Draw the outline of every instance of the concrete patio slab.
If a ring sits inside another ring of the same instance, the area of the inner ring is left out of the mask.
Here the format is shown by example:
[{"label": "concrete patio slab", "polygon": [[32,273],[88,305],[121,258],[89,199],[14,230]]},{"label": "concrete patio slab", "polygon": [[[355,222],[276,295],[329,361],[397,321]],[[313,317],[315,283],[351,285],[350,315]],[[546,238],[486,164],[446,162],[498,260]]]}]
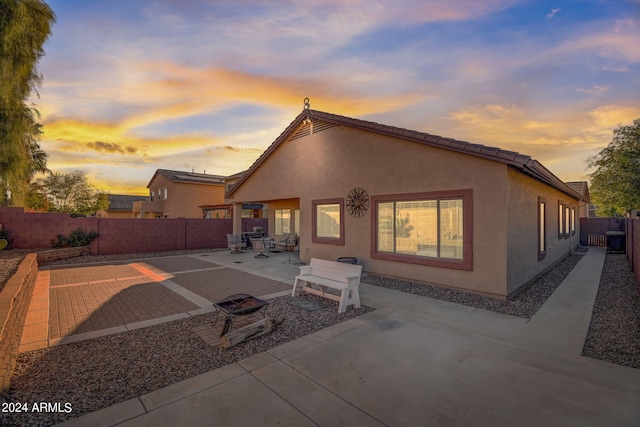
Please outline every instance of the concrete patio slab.
[{"label": "concrete patio slab", "polygon": [[[580,356],[578,349],[587,327],[605,253],[593,247],[533,319],[522,319],[363,284],[360,291],[363,304],[376,308],[373,312],[335,327],[300,338],[244,360],[71,421],[68,425],[91,425],[84,422],[98,419],[105,425],[147,426],[182,425],[338,425],[342,424],[356,425],[513,426],[640,426],[640,371]],[[286,266],[279,273],[273,258],[268,269],[265,260],[250,260],[246,255],[208,254],[213,264],[231,267],[234,259],[242,262],[240,270],[248,273],[254,268],[272,278],[297,272]],[[123,407],[130,408],[125,417]]]}]

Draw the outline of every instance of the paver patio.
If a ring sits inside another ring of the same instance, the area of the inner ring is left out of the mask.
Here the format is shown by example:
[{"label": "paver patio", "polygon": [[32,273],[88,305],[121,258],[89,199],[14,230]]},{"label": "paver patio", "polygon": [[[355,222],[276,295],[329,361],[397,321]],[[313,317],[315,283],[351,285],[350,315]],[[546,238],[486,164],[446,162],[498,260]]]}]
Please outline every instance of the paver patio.
[{"label": "paver patio", "polygon": [[80,265],[45,267],[40,271],[21,341],[20,351],[26,351],[125,331],[212,311],[214,302],[234,293],[247,293],[259,297],[263,297],[286,293],[292,288],[289,284],[225,267],[215,263],[185,255],[141,260],[134,262],[115,262],[96,265]]}]

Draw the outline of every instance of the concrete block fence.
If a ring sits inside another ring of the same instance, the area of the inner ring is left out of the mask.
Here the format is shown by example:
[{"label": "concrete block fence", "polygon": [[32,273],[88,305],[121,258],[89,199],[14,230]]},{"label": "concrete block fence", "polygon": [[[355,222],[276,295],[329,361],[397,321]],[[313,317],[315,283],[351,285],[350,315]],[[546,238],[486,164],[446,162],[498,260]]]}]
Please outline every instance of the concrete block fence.
[{"label": "concrete block fence", "polygon": [[38,264],[36,254],[28,254],[19,266],[17,271],[8,281],[0,294],[0,340],[1,344],[0,349],[0,391],[4,392],[9,389],[11,377],[15,367],[24,325],[36,280],[38,272]]},{"label": "concrete block fence", "polygon": [[[227,247],[226,234],[233,232],[232,219],[205,219],[191,218],[145,219],[133,218],[129,219],[88,217],[74,218],[62,213],[26,213],[23,208],[0,207],[0,224],[7,229],[13,241],[12,248],[21,249],[51,249],[51,241],[58,234],[68,235],[73,231],[79,228],[86,232],[95,231],[100,234],[89,246],[91,254],[99,255],[221,248]],[[243,231],[250,231],[256,226],[260,226],[267,230],[267,219],[248,219],[243,219]]]}]

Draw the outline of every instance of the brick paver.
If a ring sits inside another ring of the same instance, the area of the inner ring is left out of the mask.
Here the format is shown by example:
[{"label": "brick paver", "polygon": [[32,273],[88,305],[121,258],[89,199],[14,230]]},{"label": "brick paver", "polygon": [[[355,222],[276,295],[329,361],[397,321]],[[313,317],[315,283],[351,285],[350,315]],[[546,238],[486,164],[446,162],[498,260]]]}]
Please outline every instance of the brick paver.
[{"label": "brick paver", "polygon": [[[290,285],[229,268],[188,256],[171,257],[140,260],[130,263],[118,262],[110,264],[53,267],[43,269],[39,273],[21,342],[21,351],[28,351],[64,342],[65,337],[80,339],[128,330],[139,326],[141,322],[162,322],[183,315],[191,315],[214,308],[209,304],[235,293],[246,293],[260,297],[292,289]],[[237,319],[234,323],[234,329],[248,323],[253,319]],[[211,329],[204,328],[201,332],[202,336],[211,336]],[[219,342],[219,337],[205,339],[209,343]]]},{"label": "brick paver", "polygon": [[147,268],[160,273],[173,273],[194,270],[209,269],[219,267],[219,265],[187,256],[178,256],[174,257],[162,258],[147,259],[138,263],[147,266]]},{"label": "brick paver", "polygon": [[140,272],[128,265],[124,264],[110,264],[106,265],[66,268],[54,268],[50,270],[51,279],[50,280],[50,286],[54,287],[64,285],[97,282],[95,281],[111,280],[142,277]]},{"label": "brick paver", "polygon": [[213,302],[218,301],[229,295],[239,293],[246,293],[258,297],[264,296],[283,291],[290,290],[291,286],[284,283],[229,268],[219,268],[214,270],[179,274],[172,278],[172,281],[189,290]]},{"label": "brick paver", "polygon": [[149,281],[145,276],[137,279],[104,281],[95,283],[52,287],[50,297],[51,306],[58,309],[50,311],[49,338],[57,338],[63,336],[109,328],[193,310],[200,308],[158,283]]}]

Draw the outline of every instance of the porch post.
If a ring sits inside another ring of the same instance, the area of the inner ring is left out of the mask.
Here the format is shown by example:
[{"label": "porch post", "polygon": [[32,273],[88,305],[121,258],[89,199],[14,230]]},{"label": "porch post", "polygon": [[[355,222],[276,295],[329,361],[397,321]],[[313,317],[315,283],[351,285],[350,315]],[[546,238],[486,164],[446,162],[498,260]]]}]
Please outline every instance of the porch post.
[{"label": "porch post", "polygon": [[233,235],[241,235],[243,230],[242,229],[242,202],[233,202]]}]

